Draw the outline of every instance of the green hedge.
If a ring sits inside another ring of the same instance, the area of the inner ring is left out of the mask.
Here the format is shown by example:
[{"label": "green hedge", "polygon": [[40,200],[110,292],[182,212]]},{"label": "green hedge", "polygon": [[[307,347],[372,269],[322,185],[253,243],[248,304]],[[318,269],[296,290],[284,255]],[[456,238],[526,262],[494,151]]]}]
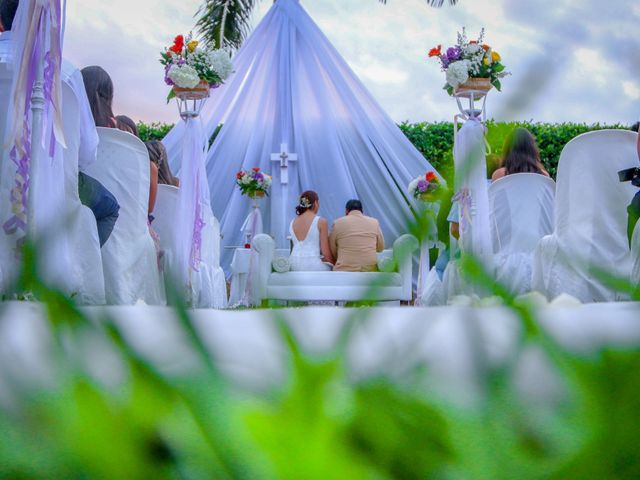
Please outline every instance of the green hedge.
[{"label": "green hedge", "polygon": [[[506,135],[518,125],[529,129],[537,137],[543,163],[551,175],[555,177],[559,157],[563,148],[572,138],[589,131],[611,128],[628,129],[627,125],[616,124],[612,125],[565,123],[556,124],[550,123],[524,122],[488,122],[488,142],[493,153],[500,154]],[[407,137],[433,166],[448,179],[452,179],[453,167],[452,153],[453,141],[453,126],[451,122],[422,123],[412,123],[404,122],[398,125]],[[171,124],[155,123],[149,124],[139,123],[140,136],[144,141],[152,139],[162,139],[171,128]]]}]

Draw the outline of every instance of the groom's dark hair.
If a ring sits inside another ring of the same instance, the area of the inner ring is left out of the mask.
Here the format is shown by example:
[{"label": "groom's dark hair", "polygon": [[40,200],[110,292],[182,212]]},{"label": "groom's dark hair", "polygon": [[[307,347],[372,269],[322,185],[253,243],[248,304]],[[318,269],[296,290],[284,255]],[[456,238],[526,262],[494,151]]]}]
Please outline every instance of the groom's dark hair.
[{"label": "groom's dark hair", "polygon": [[5,31],[11,30],[16,12],[19,4],[19,0],[0,0],[0,21]]},{"label": "groom's dark hair", "polygon": [[356,199],[352,199],[347,202],[345,208],[347,212],[350,212],[356,210],[362,212],[363,212],[363,210],[362,203],[358,200]]}]

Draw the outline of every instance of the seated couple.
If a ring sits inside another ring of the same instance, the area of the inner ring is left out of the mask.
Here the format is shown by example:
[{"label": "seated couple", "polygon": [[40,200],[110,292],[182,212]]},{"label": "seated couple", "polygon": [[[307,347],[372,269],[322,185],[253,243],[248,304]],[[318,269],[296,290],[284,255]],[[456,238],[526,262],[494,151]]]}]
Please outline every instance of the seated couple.
[{"label": "seated couple", "polygon": [[290,258],[291,271],[343,271],[356,272],[377,270],[377,252],[384,250],[384,240],[378,220],[363,215],[362,203],[358,200],[347,201],[345,216],[336,220],[330,234],[327,220],[317,215],[320,205],[318,194],[312,191],[306,191],[300,197],[296,211],[297,217],[291,222],[290,233],[293,246]]}]

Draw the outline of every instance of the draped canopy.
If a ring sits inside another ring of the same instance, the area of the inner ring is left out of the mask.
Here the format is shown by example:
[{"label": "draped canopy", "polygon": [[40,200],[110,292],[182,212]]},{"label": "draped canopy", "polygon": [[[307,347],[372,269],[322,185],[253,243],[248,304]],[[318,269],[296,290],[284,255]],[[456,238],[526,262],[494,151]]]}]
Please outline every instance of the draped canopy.
[{"label": "draped canopy", "polygon": [[[243,244],[241,228],[251,206],[250,200],[242,196],[235,184],[235,172],[257,166],[274,175],[270,199],[261,201],[266,231],[275,237],[279,247],[285,246],[288,226],[300,193],[308,189],[317,191],[320,197],[321,215],[332,220],[344,214],[344,203],[351,198],[361,199],[366,214],[379,218],[388,244],[404,232],[411,217],[410,201],[405,189],[411,179],[433,168],[406,138],[391,118],[386,114],[300,4],[298,0],[277,0],[234,58],[235,71],[226,84],[214,90],[202,114],[206,132],[211,135],[221,126],[207,156],[206,165],[213,212],[219,218],[226,246]],[[179,171],[184,124],[180,123],[164,139],[173,171]],[[282,143],[288,144],[289,152],[297,154],[299,161],[289,163],[289,183],[286,189],[280,185],[280,165],[271,161],[271,154],[279,152]],[[228,249],[221,260],[224,266],[229,266],[230,254]]]}]

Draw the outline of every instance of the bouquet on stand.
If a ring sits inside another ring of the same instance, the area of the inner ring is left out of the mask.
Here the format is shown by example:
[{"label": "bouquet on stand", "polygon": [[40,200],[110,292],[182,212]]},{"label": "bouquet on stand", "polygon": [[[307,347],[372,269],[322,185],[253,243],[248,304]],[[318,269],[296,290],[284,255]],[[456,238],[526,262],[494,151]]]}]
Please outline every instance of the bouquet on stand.
[{"label": "bouquet on stand", "polygon": [[462,33],[458,33],[457,44],[443,51],[442,44],[429,50],[429,58],[438,58],[442,69],[446,74],[446,82],[444,89],[451,95],[468,90],[488,92],[494,86],[499,92],[501,88],[500,79],[510,74],[504,67],[500,54],[489,45],[484,43],[484,29],[481,30],[479,37],[475,40],[468,40],[464,27]]},{"label": "bouquet on stand", "polygon": [[261,171],[259,167],[254,167],[250,170],[238,172],[236,176],[236,182],[240,189],[241,193],[253,199],[260,198],[267,196],[272,183],[272,177],[269,175]]},{"label": "bouquet on stand", "polygon": [[223,50],[202,48],[198,40],[193,39],[192,35],[179,35],[175,37],[173,45],[161,54],[160,62],[165,66],[165,83],[172,87],[167,100],[184,95],[203,98],[208,97],[210,88],[218,88],[233,72],[233,66],[228,53]]},{"label": "bouquet on stand", "polygon": [[423,202],[427,202],[432,203],[437,201],[442,193],[446,188],[442,184],[435,172],[431,171],[424,175],[416,178],[410,182],[408,189],[410,194],[415,198]]}]

